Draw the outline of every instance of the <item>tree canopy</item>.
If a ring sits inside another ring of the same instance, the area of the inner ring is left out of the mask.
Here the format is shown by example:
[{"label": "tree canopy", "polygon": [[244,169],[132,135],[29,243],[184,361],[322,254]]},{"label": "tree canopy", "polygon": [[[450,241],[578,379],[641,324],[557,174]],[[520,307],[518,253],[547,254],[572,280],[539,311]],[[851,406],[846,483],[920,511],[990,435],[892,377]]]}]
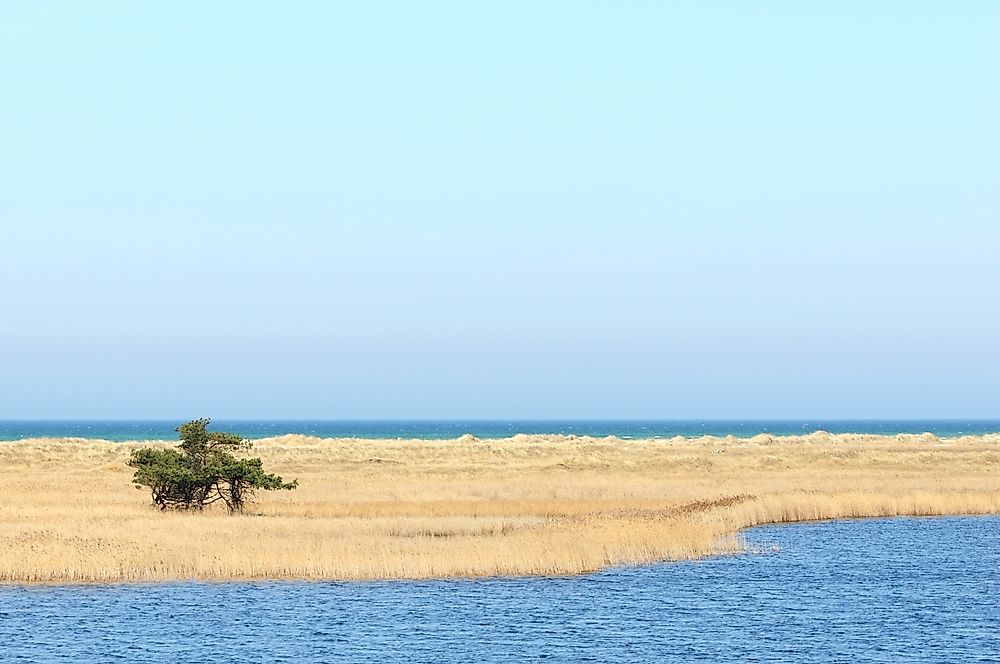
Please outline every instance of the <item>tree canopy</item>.
[{"label": "tree canopy", "polygon": [[127,464],[136,470],[132,482],[140,489],[147,487],[151,491],[153,503],[163,509],[202,509],[207,505],[220,501],[224,502],[230,513],[241,512],[256,490],[290,490],[297,487],[297,481],[284,482],[281,477],[264,471],[261,458],[238,458],[234,453],[250,451],[252,442],[232,433],[207,431],[210,420],[206,418],[192,421],[178,427],[180,442],[177,448],[142,448],[133,451]]}]

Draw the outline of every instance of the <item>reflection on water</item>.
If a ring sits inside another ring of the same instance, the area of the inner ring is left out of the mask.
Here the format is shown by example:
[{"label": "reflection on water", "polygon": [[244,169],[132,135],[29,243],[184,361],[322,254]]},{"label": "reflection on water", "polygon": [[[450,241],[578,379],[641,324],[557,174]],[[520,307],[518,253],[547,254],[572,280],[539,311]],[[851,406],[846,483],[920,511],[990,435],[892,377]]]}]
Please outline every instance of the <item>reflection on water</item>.
[{"label": "reflection on water", "polygon": [[105,661],[184,662],[208,659],[219,662],[382,661],[431,662],[595,661],[944,662],[1000,661],[1000,517],[847,521],[760,528],[747,534],[750,542],[765,553],[613,571],[577,578],[415,582],[202,584],[38,588],[0,587],[0,661]]}]

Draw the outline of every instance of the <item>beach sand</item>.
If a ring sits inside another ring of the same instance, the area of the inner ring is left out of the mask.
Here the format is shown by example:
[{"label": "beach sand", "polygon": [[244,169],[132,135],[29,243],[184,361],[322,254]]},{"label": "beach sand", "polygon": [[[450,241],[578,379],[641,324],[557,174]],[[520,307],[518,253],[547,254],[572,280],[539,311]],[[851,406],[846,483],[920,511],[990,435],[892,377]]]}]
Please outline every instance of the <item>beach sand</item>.
[{"label": "beach sand", "polygon": [[468,436],[450,441],[322,439],[293,435],[256,441],[253,454],[264,458],[266,468],[301,483],[297,491],[261,492],[245,515],[229,516],[222,508],[190,513],[162,512],[151,506],[148,491],[135,489],[125,462],[131,450],[148,444],[73,439],[43,439],[0,443],[0,582],[65,583],[262,579],[387,579],[578,574],[605,568],[736,552],[745,548],[738,532],[753,525],[835,518],[1000,513],[1000,434],[941,440],[933,436],[832,435],[819,432],[807,436],[631,440],[532,435],[500,440],[478,440]]}]

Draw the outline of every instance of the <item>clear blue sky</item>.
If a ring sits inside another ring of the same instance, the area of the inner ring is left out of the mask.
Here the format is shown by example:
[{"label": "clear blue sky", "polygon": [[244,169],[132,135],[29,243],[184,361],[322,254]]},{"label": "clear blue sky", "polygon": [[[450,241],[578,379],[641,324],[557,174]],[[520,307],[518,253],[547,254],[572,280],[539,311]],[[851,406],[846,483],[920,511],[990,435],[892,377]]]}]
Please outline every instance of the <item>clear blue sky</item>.
[{"label": "clear blue sky", "polygon": [[10,0],[0,6],[0,418],[154,417],[279,418],[495,418],[998,417],[1000,406],[1000,2],[519,2],[473,3],[41,2]]}]

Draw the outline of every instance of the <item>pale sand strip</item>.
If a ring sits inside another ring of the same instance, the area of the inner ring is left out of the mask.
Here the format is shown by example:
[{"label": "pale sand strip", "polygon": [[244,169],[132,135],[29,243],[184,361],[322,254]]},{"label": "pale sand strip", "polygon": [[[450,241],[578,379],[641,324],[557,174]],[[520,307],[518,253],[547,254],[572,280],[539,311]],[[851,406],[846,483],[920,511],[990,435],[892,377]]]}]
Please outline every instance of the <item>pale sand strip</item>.
[{"label": "pale sand strip", "polygon": [[850,517],[1000,513],[1000,435],[942,440],[929,436],[816,435],[743,440],[709,438],[631,441],[553,436],[519,436],[505,440],[400,441],[336,440],[289,436],[258,441],[254,450],[274,471],[301,482],[298,491],[261,493],[248,515],[231,517],[222,512],[162,513],[148,506],[148,494],[134,489],[125,463],[129,450],[144,444],[68,439],[0,443],[0,582],[109,582],[196,579],[366,579],[575,574],[609,567],[730,552],[741,548],[740,529],[766,523]]}]

